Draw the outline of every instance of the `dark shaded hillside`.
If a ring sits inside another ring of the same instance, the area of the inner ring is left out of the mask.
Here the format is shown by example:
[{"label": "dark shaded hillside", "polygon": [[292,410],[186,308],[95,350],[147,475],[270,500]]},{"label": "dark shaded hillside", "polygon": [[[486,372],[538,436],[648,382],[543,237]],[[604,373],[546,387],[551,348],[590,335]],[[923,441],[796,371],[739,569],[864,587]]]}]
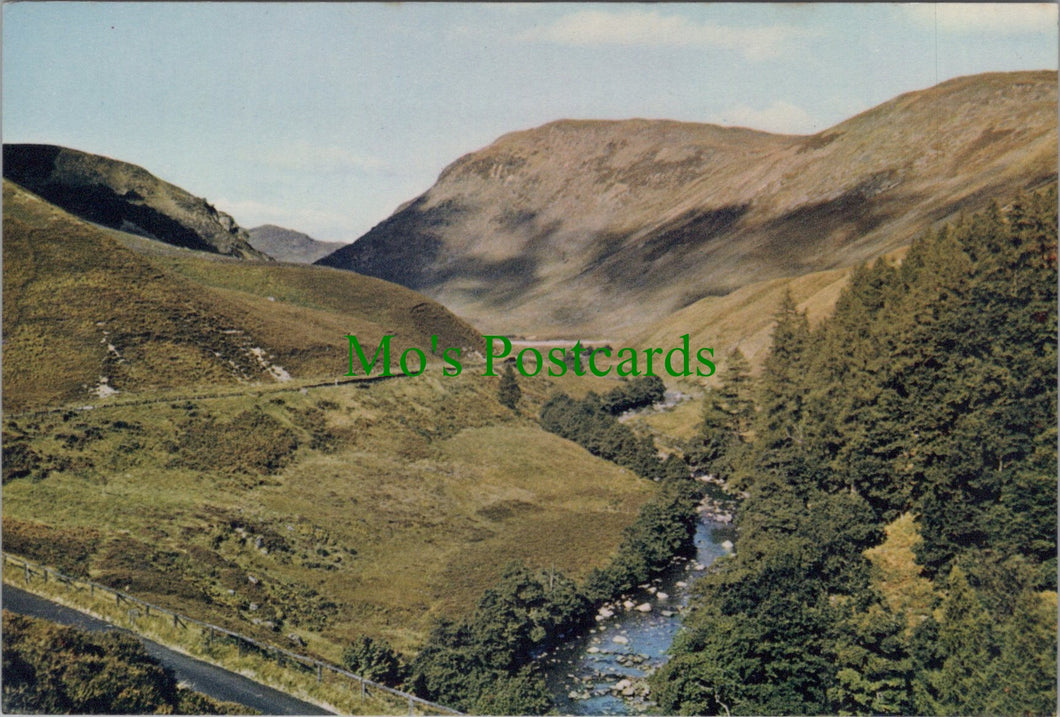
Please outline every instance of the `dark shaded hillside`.
[{"label": "dark shaded hillside", "polygon": [[358,240],[317,263],[377,276],[423,291],[488,332],[568,336],[631,334],[699,298],[725,294],[754,282],[846,266],[893,251],[933,224],[1054,180],[1057,166],[1057,73],[1025,72],[961,78],[899,97],[818,134],[806,137],[773,135],[752,130],[663,121],[562,121],[507,135],[447,166],[434,186]]},{"label": "dark shaded hillside", "polygon": [[3,408],[12,411],[104,397],[113,393],[282,380],[292,377],[340,377],[348,371],[348,333],[374,346],[384,334],[392,334],[396,352],[413,345],[430,351],[432,334],[445,346],[479,347],[482,341],[473,329],[433,302],[409,290],[376,279],[326,269],[190,255],[144,254],[126,248],[104,231],[74,217],[9,182],[4,182],[3,301]]},{"label": "dark shaded hillside", "polygon": [[185,248],[219,253],[240,258],[269,260],[268,256],[250,246],[247,233],[228,215],[217,210],[204,199],[192,196],[182,189],[159,179],[140,167],[108,158],[51,145],[5,144],[3,150],[3,173],[5,177],[71,213],[96,224],[137,234]]}]

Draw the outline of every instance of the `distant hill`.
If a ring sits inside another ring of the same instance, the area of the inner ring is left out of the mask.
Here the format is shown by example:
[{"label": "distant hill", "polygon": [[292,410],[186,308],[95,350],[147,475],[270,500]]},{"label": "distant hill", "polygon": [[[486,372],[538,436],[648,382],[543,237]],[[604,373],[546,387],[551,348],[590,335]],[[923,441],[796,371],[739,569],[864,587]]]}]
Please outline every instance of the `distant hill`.
[{"label": "distant hill", "polygon": [[113,159],[53,145],[5,144],[3,148],[3,176],[73,214],[94,223],[151,238],[177,246],[247,259],[269,260],[268,256],[250,246],[248,233],[239,226],[231,216],[219,211],[205,200],[156,177],[141,167]]},{"label": "distant hill", "polygon": [[562,121],[510,135],[449,165],[429,191],[406,204],[360,239],[317,262],[399,282],[437,299],[484,331],[556,337],[635,335],[669,314],[704,297],[724,295],[752,283],[848,266],[899,248],[928,226],[1055,180],[1057,169],[1057,72],[1019,72],[958,78],[930,89],[905,94],[813,136],[781,136],[745,129],[661,121]]},{"label": "distant hill", "polygon": [[[204,253],[181,252],[152,241],[99,228],[69,214],[5,180],[3,190],[3,404],[6,412],[106,397],[112,393],[278,381],[291,377],[339,378],[348,370],[348,333],[373,347],[384,334],[393,334],[396,352],[413,345],[429,351],[433,334],[442,346],[481,347],[481,336],[441,306],[408,289],[373,278],[322,268],[242,261]],[[143,251],[129,249],[139,243]]]},{"label": "distant hill", "polygon": [[312,263],[346,245],[339,242],[327,242],[319,241],[303,233],[273,225],[263,225],[248,230],[250,245],[256,249],[279,261],[294,263]]}]

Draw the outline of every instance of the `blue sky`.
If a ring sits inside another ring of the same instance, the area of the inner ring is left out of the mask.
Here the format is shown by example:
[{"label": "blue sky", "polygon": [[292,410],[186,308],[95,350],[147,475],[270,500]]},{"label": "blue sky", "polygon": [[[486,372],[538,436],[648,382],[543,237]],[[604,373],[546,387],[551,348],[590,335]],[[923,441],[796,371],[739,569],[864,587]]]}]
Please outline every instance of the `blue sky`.
[{"label": "blue sky", "polygon": [[351,242],[406,201],[428,189],[445,165],[505,134],[561,118],[660,118],[739,125],[780,132],[812,134],[897,95],[963,74],[1024,69],[1057,69],[1057,7],[1053,5],[916,4],[579,4],[157,3],[24,2],[3,5],[3,141],[56,143],[129,161],[214,202],[246,227],[275,222],[326,240]]}]

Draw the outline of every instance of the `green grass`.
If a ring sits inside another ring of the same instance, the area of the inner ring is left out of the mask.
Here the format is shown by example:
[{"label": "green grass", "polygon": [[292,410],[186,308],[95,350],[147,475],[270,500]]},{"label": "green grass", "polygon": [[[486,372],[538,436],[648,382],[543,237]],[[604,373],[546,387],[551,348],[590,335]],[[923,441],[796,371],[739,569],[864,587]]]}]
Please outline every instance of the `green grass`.
[{"label": "green grass", "polygon": [[165,645],[175,650],[204,660],[342,714],[408,714],[407,704],[403,699],[371,691],[362,696],[360,688],[346,678],[328,673],[318,682],[315,673],[290,665],[281,665],[277,661],[247,650],[241,650],[235,643],[212,636],[209,640],[201,628],[194,624],[174,626],[169,616],[154,613],[147,615],[143,609],[130,607],[128,603],[117,603],[113,597],[103,591],[90,592],[87,585],[81,582],[61,583],[54,580],[44,581],[38,572],[27,580],[22,570],[7,564],[4,571],[4,582],[89,614]]},{"label": "green grass", "polygon": [[[611,390],[616,381],[591,377],[519,378],[524,397],[515,413],[497,403],[497,378],[482,377],[482,366],[467,360],[463,376],[445,378],[436,364],[420,377],[357,385],[307,387],[345,374],[348,332],[373,345],[383,333],[396,334],[395,346],[428,345],[432,333],[445,345],[477,345],[473,329],[416,293],[353,274],[311,267],[253,264],[169,249],[92,227],[5,182],[4,301],[4,548],[35,561],[96,580],[167,608],[281,645],[292,632],[305,640],[311,653],[337,663],[345,646],[361,635],[386,639],[408,657],[418,651],[437,617],[464,617],[513,559],[578,578],[607,563],[655,486],[538,427],[536,417],[541,403],[557,389],[576,395]],[[294,376],[287,384],[272,381],[247,351],[258,346]],[[103,375],[120,393],[103,399],[90,394]]]},{"label": "green grass", "polygon": [[276,382],[256,354],[296,378],[337,378],[349,371],[348,333],[373,349],[384,334],[393,334],[394,364],[405,347],[418,346],[430,352],[432,335],[438,335],[441,347],[481,345],[475,330],[427,298],[393,284],[326,268],[218,260],[189,252],[152,250],[147,242],[118,242],[114,233],[90,225],[4,181],[3,304],[4,410],[19,411],[68,403],[94,403],[100,383],[127,394],[172,390],[212,390],[219,386]]},{"label": "green grass", "polygon": [[[420,646],[435,617],[465,615],[511,559],[580,577],[606,562],[653,486],[541,429],[528,417],[516,415],[496,402],[496,380],[470,373],[454,379],[430,375],[381,383],[258,396],[252,389],[242,396],[5,418],[5,451],[20,446],[33,457],[6,466],[25,469],[24,477],[7,477],[3,507],[5,544],[30,558],[74,570],[182,612],[264,637],[296,631],[319,654],[338,661],[343,646],[360,634],[383,637],[408,654]],[[253,620],[277,622],[278,634]],[[276,453],[275,444],[292,445],[293,452]],[[529,398],[524,413],[537,413]]]},{"label": "green grass", "polygon": [[664,448],[677,445],[681,441],[692,438],[698,430],[702,412],[701,391],[695,391],[690,399],[684,401],[669,409],[643,412],[630,421],[629,425],[639,432],[649,433],[655,437],[657,444]]}]

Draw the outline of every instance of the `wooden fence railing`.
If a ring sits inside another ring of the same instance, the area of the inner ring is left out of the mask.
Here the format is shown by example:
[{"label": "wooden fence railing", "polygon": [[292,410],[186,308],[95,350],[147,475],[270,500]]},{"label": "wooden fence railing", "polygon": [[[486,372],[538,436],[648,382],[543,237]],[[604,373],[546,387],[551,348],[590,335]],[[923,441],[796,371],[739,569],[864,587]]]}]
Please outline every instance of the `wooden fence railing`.
[{"label": "wooden fence railing", "polygon": [[317,681],[322,682],[326,674],[334,674],[350,682],[352,687],[359,688],[362,700],[367,699],[369,692],[385,694],[407,703],[410,716],[418,706],[423,713],[461,715],[459,711],[421,698],[406,692],[373,681],[324,661],[275,646],[218,626],[179,614],[167,608],[152,604],[121,591],[86,579],[70,576],[53,569],[4,552],[2,556],[4,569],[12,566],[22,571],[26,584],[39,575],[44,583],[50,580],[63,585],[72,590],[87,590],[93,598],[97,591],[113,596],[117,605],[126,604],[142,607],[145,616],[157,616],[171,621],[174,627],[187,628],[193,625],[201,630],[208,644],[215,639],[228,640],[235,643],[241,654],[246,650],[253,650],[274,660],[283,667],[297,666],[311,673],[315,672]]}]

